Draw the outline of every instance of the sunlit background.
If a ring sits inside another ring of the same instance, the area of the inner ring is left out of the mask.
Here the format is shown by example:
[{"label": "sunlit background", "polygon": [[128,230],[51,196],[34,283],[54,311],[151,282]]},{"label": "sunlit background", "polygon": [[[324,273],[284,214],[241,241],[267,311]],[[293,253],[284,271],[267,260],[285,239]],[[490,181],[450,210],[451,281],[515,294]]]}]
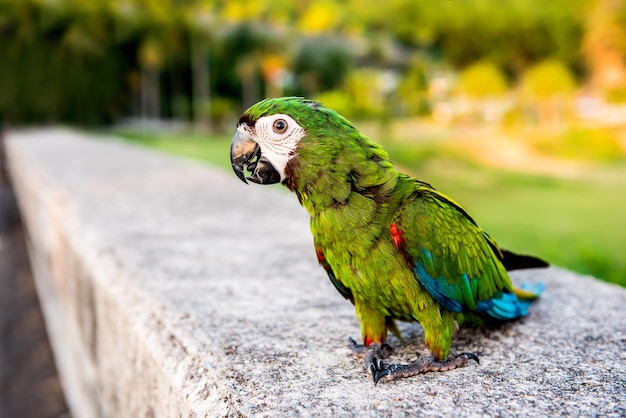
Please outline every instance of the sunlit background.
[{"label": "sunlit background", "polygon": [[502,246],[543,257],[556,264],[626,285],[626,13],[626,2],[619,0],[455,0],[426,1],[402,0],[214,0],[0,0],[0,120],[4,126],[59,123],[115,132],[123,138],[229,168],[228,145],[238,116],[244,108],[268,96],[299,95],[317,99],[342,113],[385,148],[402,170],[425,180],[459,201]]}]

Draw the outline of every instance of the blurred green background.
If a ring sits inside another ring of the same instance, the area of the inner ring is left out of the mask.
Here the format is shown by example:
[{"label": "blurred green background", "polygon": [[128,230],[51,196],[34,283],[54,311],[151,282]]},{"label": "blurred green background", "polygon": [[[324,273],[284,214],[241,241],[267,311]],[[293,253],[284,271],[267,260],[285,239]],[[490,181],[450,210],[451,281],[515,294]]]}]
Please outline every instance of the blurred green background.
[{"label": "blurred green background", "polygon": [[459,201],[502,246],[544,257],[551,262],[626,286],[626,223],[624,219],[626,203],[626,2],[619,0],[451,0],[429,1],[389,0],[271,0],[0,0],[0,122],[6,126],[61,123],[114,132],[131,141],[229,168],[228,141],[240,111],[266,96],[299,95],[317,99],[341,112],[375,140],[383,144],[401,169],[427,181]]}]

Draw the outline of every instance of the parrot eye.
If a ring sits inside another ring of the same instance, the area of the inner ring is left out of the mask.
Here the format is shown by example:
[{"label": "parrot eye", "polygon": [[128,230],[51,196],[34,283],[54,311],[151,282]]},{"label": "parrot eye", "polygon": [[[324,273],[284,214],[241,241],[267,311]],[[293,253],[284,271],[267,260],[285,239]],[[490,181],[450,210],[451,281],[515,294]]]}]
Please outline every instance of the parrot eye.
[{"label": "parrot eye", "polygon": [[283,119],[277,119],[273,124],[273,131],[278,134],[282,134],[286,132],[288,127],[288,126],[287,122]]}]

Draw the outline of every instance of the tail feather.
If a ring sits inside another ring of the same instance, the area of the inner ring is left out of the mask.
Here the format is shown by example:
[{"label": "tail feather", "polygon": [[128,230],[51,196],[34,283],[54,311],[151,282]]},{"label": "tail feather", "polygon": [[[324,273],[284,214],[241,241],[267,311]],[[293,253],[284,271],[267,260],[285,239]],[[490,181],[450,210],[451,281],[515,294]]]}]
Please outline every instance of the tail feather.
[{"label": "tail feather", "polygon": [[539,283],[533,284],[524,283],[518,288],[514,288],[513,292],[517,297],[521,301],[532,301],[536,299],[540,296],[543,291],[544,287],[543,283]]},{"label": "tail feather", "polygon": [[537,268],[544,268],[550,265],[545,261],[533,256],[516,254],[510,251],[503,249],[499,249],[503,257],[502,262],[507,271],[522,269]]},{"label": "tail feather", "polygon": [[501,292],[497,293],[494,297],[487,300],[478,302],[477,307],[475,311],[483,313],[493,318],[504,321],[516,319],[527,315],[529,308],[533,301],[539,297],[544,287],[542,283],[538,283],[533,285],[523,284],[520,289],[514,289],[513,293]]},{"label": "tail feather", "polygon": [[527,315],[528,309],[530,302],[526,301],[520,301],[515,294],[499,292],[496,296],[485,301],[480,301],[477,305],[476,312],[481,312],[492,318],[504,321],[516,319]]}]

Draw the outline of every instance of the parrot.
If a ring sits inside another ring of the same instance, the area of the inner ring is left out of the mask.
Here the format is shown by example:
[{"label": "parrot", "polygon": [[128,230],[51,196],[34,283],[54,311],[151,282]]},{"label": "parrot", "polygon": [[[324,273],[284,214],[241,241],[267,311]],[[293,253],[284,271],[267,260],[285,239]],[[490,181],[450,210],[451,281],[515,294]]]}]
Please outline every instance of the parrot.
[{"label": "parrot", "polygon": [[[392,380],[433,371],[449,371],[480,359],[473,353],[449,354],[453,333],[461,326],[480,326],[486,323],[513,320],[527,315],[529,307],[542,291],[542,284],[515,289],[507,272],[514,269],[547,267],[547,262],[529,255],[521,255],[499,248],[496,243],[457,202],[427,183],[400,172],[390,160],[388,153],[337,112],[316,101],[300,97],[267,98],[251,106],[240,116],[230,147],[231,165],[237,177],[245,183],[270,184],[280,183],[295,194],[310,216],[310,228],[317,259],[338,292],[353,304],[361,327],[362,345],[349,337],[351,350],[363,358],[364,365],[376,385],[380,379]],[[396,321],[418,322],[424,330],[425,351],[415,361],[404,364],[384,364],[392,348],[386,343],[388,331],[401,338]]]}]

